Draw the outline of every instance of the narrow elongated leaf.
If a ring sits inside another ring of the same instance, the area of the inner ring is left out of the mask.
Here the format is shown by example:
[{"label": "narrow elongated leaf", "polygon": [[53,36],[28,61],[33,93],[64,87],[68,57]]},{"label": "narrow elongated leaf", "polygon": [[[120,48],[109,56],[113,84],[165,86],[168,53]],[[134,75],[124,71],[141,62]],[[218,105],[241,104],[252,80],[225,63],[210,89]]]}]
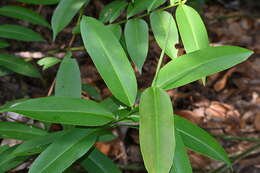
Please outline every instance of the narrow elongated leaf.
[{"label": "narrow elongated leaf", "polygon": [[[16,156],[11,153],[16,149],[18,145],[15,146],[11,147],[8,147],[10,148],[4,150],[4,151],[0,153],[0,168],[1,168],[5,165],[9,163],[8,162],[12,161],[12,159],[16,158],[14,157]],[[0,170],[1,172],[1,169]]]},{"label": "narrow elongated leaf", "polygon": [[150,173],[164,173],[169,172],[173,162],[175,146],[174,127],[174,119],[172,105],[170,98],[164,90],[154,87],[147,89],[141,96],[139,112],[140,110],[140,129],[139,131],[141,151],[146,169]]},{"label": "narrow elongated leaf", "polygon": [[175,130],[176,145],[174,158],[172,167],[170,173],[192,173],[192,169],[187,152],[181,136],[178,130],[176,132]]},{"label": "narrow elongated leaf", "polygon": [[24,157],[19,157],[15,158],[8,162],[2,165],[1,165],[0,169],[0,173],[5,173],[14,168],[15,168],[20,165],[28,159],[30,157],[26,157],[26,156]]},{"label": "narrow elongated leaf", "polygon": [[43,70],[45,70],[55,65],[61,61],[61,60],[55,57],[46,57],[42,59],[41,59],[38,61],[37,62],[38,65],[43,66]]},{"label": "narrow elongated leaf", "polygon": [[213,159],[225,162],[225,163],[230,164],[230,162],[227,155],[225,151],[214,138],[205,131],[189,121],[181,117],[176,115],[175,118],[175,123],[176,129],[180,134],[185,145],[187,147],[193,150],[209,157]]},{"label": "narrow elongated leaf", "polygon": [[0,76],[3,76],[12,74],[15,72],[13,72],[10,70],[9,70],[6,68],[2,66],[0,66]]},{"label": "narrow elongated leaf", "polygon": [[127,18],[129,18],[145,10],[151,11],[152,9],[156,8],[165,2],[167,0],[135,0],[134,3],[133,3],[131,8],[128,8],[127,13]]},{"label": "narrow elongated leaf", "polygon": [[10,46],[10,45],[7,41],[3,40],[0,40],[0,49],[5,48]]},{"label": "narrow elongated leaf", "polygon": [[164,11],[160,11],[158,12],[154,12],[150,15],[150,19],[153,33],[156,41],[162,50],[163,49],[165,48],[165,52],[169,57],[174,58],[178,55],[177,54],[178,50],[175,47],[175,46],[179,41],[179,39],[177,27],[175,21],[173,17],[169,12]]},{"label": "narrow elongated leaf", "polygon": [[71,53],[68,53],[64,58],[61,64],[60,65],[56,78],[55,92],[55,96],[63,96],[77,98],[81,98],[81,79],[79,67],[76,60],[75,59],[71,59]]},{"label": "narrow elongated leaf", "polygon": [[16,148],[12,153],[13,154],[17,156],[26,156],[36,154],[43,151],[48,145],[56,140],[60,137],[64,135],[67,132],[65,131],[58,131],[60,132],[56,132],[42,136],[36,137],[23,143]]},{"label": "narrow elongated leaf", "polygon": [[96,149],[94,149],[85,160],[84,160],[79,164],[89,173],[121,173],[121,172],[113,162],[105,155],[98,150]]},{"label": "narrow elongated leaf", "polygon": [[53,31],[53,39],[54,41],[58,33],[62,30],[70,23],[72,19],[84,4],[89,2],[89,0],[60,0],[60,1],[53,14],[51,21],[51,23]]},{"label": "narrow elongated leaf", "polygon": [[119,17],[125,8],[128,4],[127,2],[119,0],[114,0],[116,1],[113,1],[104,7],[100,13],[99,20],[100,20],[105,23],[108,22],[112,23],[114,21]]},{"label": "narrow elongated leaf", "polygon": [[0,25],[0,38],[4,38],[17,40],[26,41],[45,41],[42,37],[41,35],[34,31],[28,28],[22,27],[22,26],[7,24],[3,24],[5,25]]},{"label": "narrow elongated leaf", "polygon": [[94,101],[74,98],[66,97],[58,97],[52,96],[54,97],[48,97],[33,99],[28,100],[11,106],[7,108],[5,107],[1,110],[0,108],[0,112],[14,112],[19,113],[27,117],[33,118],[38,120],[55,123],[60,123],[73,125],[92,126],[96,126],[103,125],[114,120],[113,114]]},{"label": "narrow elongated leaf", "polygon": [[81,21],[81,33],[86,49],[91,57],[94,63],[105,82],[115,97],[127,105],[131,106],[134,104],[137,92],[137,84],[134,72],[132,68],[130,63],[127,58],[124,51],[119,42],[112,32],[106,27],[102,23],[95,19],[90,17],[83,17]]},{"label": "narrow elongated leaf", "polygon": [[16,1],[32,4],[41,4],[46,5],[55,4],[59,2],[61,0],[16,0]]},{"label": "narrow elongated leaf", "polygon": [[229,68],[246,60],[253,52],[247,49],[242,48],[233,46],[222,46],[218,47],[210,47],[190,53],[182,56],[170,62],[163,67],[160,71],[158,76],[157,85],[162,88],[167,89],[175,88],[189,83],[197,80],[205,76],[213,74]]},{"label": "narrow elongated leaf", "polygon": [[28,173],[53,173],[62,172],[67,168],[74,162],[85,154],[92,146],[95,142],[97,137],[95,133],[95,130],[74,128],[63,136],[59,138],[53,143],[42,153],[40,155],[34,162],[30,168]]},{"label": "narrow elongated leaf", "polygon": [[50,26],[48,22],[41,16],[37,13],[33,11],[26,8],[20,7],[21,6],[17,6],[7,5],[9,6],[5,6],[1,8],[0,9],[0,15],[1,15],[5,16],[19,19],[30,22],[34,24],[36,24],[50,28]]},{"label": "narrow elongated leaf", "polygon": [[[184,5],[179,5],[176,11],[176,17],[179,30],[185,50],[188,53],[205,48],[209,47],[209,41],[208,36],[205,25],[204,24],[200,16],[197,11],[193,9],[193,8],[183,4]],[[206,77],[205,77],[201,79],[204,85],[205,85],[206,81]]]},{"label": "narrow elongated leaf", "polygon": [[119,41],[120,39],[122,34],[122,30],[120,25],[118,24],[112,24],[107,26],[114,34]]},{"label": "narrow elongated leaf", "polygon": [[33,65],[28,62],[27,62],[22,59],[11,55],[5,54],[0,54],[0,65],[3,66],[3,67],[15,72],[21,74],[32,77],[37,77],[35,78],[41,77],[41,75],[38,71]]},{"label": "narrow elongated leaf", "polygon": [[19,123],[13,122],[0,122],[0,137],[3,138],[15,139],[22,140],[27,140],[31,139],[35,137],[42,136],[47,134],[47,132],[41,129],[35,127],[31,125],[27,125]]},{"label": "narrow elongated leaf", "polygon": [[183,4],[184,5],[179,5],[176,11],[176,18],[179,30],[182,40],[185,49],[187,53],[188,53],[201,49],[209,47],[209,42],[207,32],[204,24],[199,14],[193,8]]},{"label": "narrow elongated leaf", "polygon": [[125,38],[128,52],[132,60],[135,64],[140,72],[142,72],[142,67],[144,63],[147,56],[148,50],[148,35],[149,37],[148,30],[148,26],[146,22],[144,20],[140,19],[132,19],[128,21],[125,27]]}]

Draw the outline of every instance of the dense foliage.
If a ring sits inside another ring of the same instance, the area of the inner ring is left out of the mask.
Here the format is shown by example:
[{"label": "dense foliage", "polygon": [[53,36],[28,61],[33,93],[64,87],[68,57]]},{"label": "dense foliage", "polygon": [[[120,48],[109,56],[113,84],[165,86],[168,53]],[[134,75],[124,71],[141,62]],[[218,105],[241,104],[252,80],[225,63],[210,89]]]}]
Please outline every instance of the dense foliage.
[{"label": "dense foliage", "polygon": [[[145,166],[149,173],[191,173],[192,169],[186,151],[186,147],[218,161],[231,165],[227,154],[217,141],[205,131],[189,121],[179,116],[174,114],[171,100],[166,91],[202,79],[206,84],[206,76],[225,70],[246,60],[253,52],[237,46],[224,46],[214,47],[210,46],[207,32],[204,24],[198,12],[186,4],[186,0],[137,0],[129,2],[122,0],[115,0],[105,6],[100,13],[99,19],[83,15],[90,0],[18,0],[16,1],[37,5],[56,5],[51,21],[51,26],[44,18],[34,11],[20,6],[8,5],[0,8],[0,15],[26,21],[53,30],[53,42],[61,31],[78,15],[78,20],[72,32],[73,36],[80,34],[86,51],[91,58],[113,96],[101,101],[97,94],[90,86],[81,84],[80,73],[78,63],[72,56],[69,45],[67,54],[62,60],[52,57],[44,58],[37,62],[46,69],[60,63],[56,79],[54,96],[40,98],[16,100],[0,107],[0,112],[14,112],[33,119],[43,122],[46,128],[42,129],[29,125],[13,122],[0,122],[0,136],[4,138],[24,140],[24,142],[13,147],[5,146],[0,147],[0,172],[8,171],[27,160],[37,155],[30,168],[29,173],[56,173],[63,172],[73,164],[79,164],[90,173],[118,173],[122,171],[107,157],[92,146],[105,135],[111,135],[110,129],[120,126],[120,122],[129,123],[129,127],[141,129],[139,136],[141,150]],[[142,74],[142,68],[147,58],[149,47],[149,29],[151,29],[156,41],[161,49],[161,52],[153,82],[145,91],[138,91],[137,81],[133,66],[137,67],[138,71]],[[41,74],[36,67],[29,62],[5,53],[0,53],[0,76],[16,73],[35,78],[42,78]],[[0,49],[10,46],[7,40],[12,39],[19,41],[34,42],[46,41],[40,34],[26,27],[10,24],[0,25]],[[64,130],[56,132],[50,132],[48,128],[51,122],[62,124]],[[174,46],[182,41],[186,54],[178,57],[178,49]],[[86,100],[81,98],[82,89],[87,90],[94,100]],[[163,58],[170,58],[169,62],[162,67]],[[175,14],[166,10],[176,8]],[[139,123],[138,127],[130,124],[134,122]],[[125,14],[126,20],[118,20]],[[147,21],[141,18],[148,16]],[[140,99],[136,96],[141,92]]]}]

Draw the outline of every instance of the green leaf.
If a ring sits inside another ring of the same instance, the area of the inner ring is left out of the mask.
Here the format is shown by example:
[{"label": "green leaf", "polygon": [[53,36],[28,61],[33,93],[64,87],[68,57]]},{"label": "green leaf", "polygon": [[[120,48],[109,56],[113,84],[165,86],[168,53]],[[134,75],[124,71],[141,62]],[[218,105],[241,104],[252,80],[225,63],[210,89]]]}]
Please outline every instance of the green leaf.
[{"label": "green leaf", "polygon": [[72,54],[70,53],[68,53],[64,58],[61,63],[56,77],[55,94],[55,96],[63,96],[77,98],[81,98],[81,81],[80,70],[76,60],[70,58]]},{"label": "green leaf", "polygon": [[81,33],[84,43],[86,49],[92,59],[100,74],[104,80],[108,87],[116,98],[121,101],[127,105],[131,106],[134,104],[137,92],[137,84],[134,72],[130,63],[122,47],[117,39],[112,32],[99,21],[93,18],[84,16],[81,21]]},{"label": "green leaf", "polygon": [[179,30],[186,52],[188,53],[201,49],[209,47],[209,43],[208,36],[205,26],[199,14],[193,8],[183,4],[184,5],[179,5],[176,11],[176,18]]},{"label": "green leaf", "polygon": [[50,28],[50,26],[48,22],[41,16],[37,13],[33,11],[26,8],[20,7],[21,6],[17,6],[7,5],[9,6],[5,6],[1,8],[0,9],[0,15],[1,15],[13,18],[19,19],[30,22],[34,24],[36,24]]},{"label": "green leaf", "polygon": [[197,80],[205,76],[209,75],[225,70],[246,60],[253,52],[247,49],[242,48],[233,46],[222,46],[218,47],[210,47],[190,53],[173,60],[164,66],[160,71],[158,77],[157,83],[158,87],[165,89],[169,89],[178,87],[189,83]]},{"label": "green leaf", "polygon": [[229,165],[230,165],[230,162],[227,155],[225,151],[214,138],[205,131],[189,121],[181,117],[176,115],[175,118],[175,123],[176,129],[180,134],[185,145],[187,147],[194,151],[198,152],[211,158],[217,160],[222,161]]},{"label": "green leaf", "polygon": [[46,57],[44,58],[43,58],[38,61],[37,62],[38,65],[43,66],[43,70],[45,70],[59,63],[61,60],[55,57]]},{"label": "green leaf", "polygon": [[29,170],[29,173],[53,173],[62,172],[67,168],[74,162],[85,154],[92,146],[95,142],[97,137],[95,133],[96,132],[95,130],[85,129],[74,128],[63,136],[59,138],[53,143],[42,153],[41,153],[33,163]]},{"label": "green leaf", "polygon": [[162,50],[163,49],[165,48],[165,53],[170,57],[173,59],[173,58],[177,57],[178,50],[175,47],[176,44],[178,44],[179,40],[178,32],[177,27],[175,21],[173,17],[169,12],[164,11],[160,11],[158,12],[154,12],[150,15],[150,19],[153,33],[156,41]]},{"label": "green leaf", "polygon": [[65,97],[61,97],[51,96],[53,97],[48,97],[32,99],[16,104],[4,109],[0,109],[0,112],[14,112],[19,113],[27,117],[33,118],[39,120],[48,122],[74,125],[91,126],[96,126],[103,125],[112,121],[114,117],[112,113],[104,108],[99,104],[93,101],[75,98]]},{"label": "green leaf", "polygon": [[139,134],[141,151],[144,161],[145,167],[149,173],[164,173],[169,172],[173,162],[175,146],[174,127],[174,119],[172,105],[170,98],[166,92],[161,89],[154,87],[152,87],[143,92],[140,102],[140,109],[139,107],[140,115],[140,127]]},{"label": "green leaf", "polygon": [[89,96],[98,101],[101,101],[102,99],[100,92],[97,88],[88,84],[82,84],[82,90],[88,93],[89,95]]},{"label": "green leaf", "polygon": [[27,160],[28,160],[28,157],[18,157],[14,158],[8,162],[4,164],[1,165],[0,169],[0,173],[5,173],[14,168],[15,168],[20,165]]},{"label": "green leaf", "polygon": [[[205,26],[198,12],[191,7],[188,6],[183,4],[184,5],[179,5],[176,11],[176,17],[179,30],[185,50],[188,53],[205,48],[209,47],[209,41],[207,31]],[[206,77],[203,77],[202,81],[205,86],[206,81]]]},{"label": "green leaf", "polygon": [[9,75],[14,73],[10,70],[9,70],[6,68],[2,66],[0,66],[0,76],[4,76]]},{"label": "green leaf", "polygon": [[0,173],[5,173],[10,171],[8,170],[10,170],[18,166],[24,162],[24,161],[28,159],[28,157],[17,157],[11,153],[17,148],[18,145],[11,147],[5,147],[4,151],[0,152]]},{"label": "green leaf", "polygon": [[144,63],[147,56],[148,50],[148,42],[149,44],[148,36],[149,38],[148,30],[148,26],[146,22],[144,20],[140,19],[131,19],[130,21],[129,19],[125,27],[125,39],[127,47],[128,52],[132,60],[135,64],[140,72],[142,72],[142,67]]},{"label": "green leaf", "polygon": [[10,46],[10,45],[7,41],[3,40],[0,40],[0,49],[5,48]]},{"label": "green leaf", "polygon": [[122,30],[120,25],[118,24],[111,24],[107,26],[112,32],[113,34],[114,32],[114,34],[119,41],[120,39],[122,34]]},{"label": "green leaf", "polygon": [[41,77],[41,75],[38,71],[33,65],[28,62],[27,62],[22,59],[11,55],[5,54],[0,54],[0,65],[3,67],[20,74],[28,76],[37,78]]},{"label": "green leaf", "polygon": [[3,24],[5,25],[0,25],[0,38],[4,38],[17,40],[24,41],[45,41],[42,37],[41,35],[34,31],[28,28],[22,27],[22,26],[7,24]]},{"label": "green leaf", "polygon": [[53,39],[54,41],[58,33],[66,27],[71,21],[76,14],[84,4],[89,2],[89,0],[61,0],[55,10],[52,17],[51,22],[53,33]]},{"label": "green leaf", "polygon": [[46,5],[55,4],[59,2],[61,0],[16,0],[16,1],[32,4],[38,4],[36,5],[41,4]]},{"label": "green leaf", "polygon": [[67,132],[65,131],[61,131],[52,133],[42,136],[36,137],[30,140],[26,141],[18,146],[12,153],[13,154],[17,156],[24,156],[33,155],[41,152],[51,143],[52,143],[60,137],[64,135]]},{"label": "green leaf", "polygon": [[28,140],[35,137],[42,136],[47,134],[47,132],[41,129],[35,127],[31,125],[27,125],[19,123],[13,122],[0,122],[0,137],[3,138],[13,139],[24,140]]},{"label": "green leaf", "polygon": [[89,173],[121,173],[121,172],[113,162],[105,155],[98,150],[96,149],[94,149],[88,156],[88,157],[84,160],[79,164]]},{"label": "green leaf", "polygon": [[151,1],[149,6],[147,10],[150,11],[155,8],[159,6],[165,2],[167,0],[149,0]]},{"label": "green leaf", "polygon": [[150,11],[155,8],[156,8],[165,2],[167,0],[135,0],[133,4],[132,3],[132,7],[128,8],[127,13],[127,18],[129,18],[147,9],[149,11]]},{"label": "green leaf", "polygon": [[105,23],[108,22],[112,23],[114,21],[119,17],[125,8],[128,4],[127,2],[120,0],[117,0],[113,1],[105,6],[100,13],[99,17],[99,21],[100,20]]},{"label": "green leaf", "polygon": [[98,137],[98,142],[107,142],[117,139],[118,137],[113,134],[114,133],[108,132],[103,135]]},{"label": "green leaf", "polygon": [[176,145],[174,158],[172,167],[170,173],[192,173],[192,169],[187,152],[181,136],[179,132],[175,130]]}]

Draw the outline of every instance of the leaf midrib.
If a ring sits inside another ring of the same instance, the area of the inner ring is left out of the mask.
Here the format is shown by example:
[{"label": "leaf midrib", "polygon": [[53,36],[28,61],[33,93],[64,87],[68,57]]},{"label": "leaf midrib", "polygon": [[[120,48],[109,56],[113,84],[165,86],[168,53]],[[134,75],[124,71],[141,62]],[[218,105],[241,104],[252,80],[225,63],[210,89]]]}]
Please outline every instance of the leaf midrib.
[{"label": "leaf midrib", "polygon": [[[113,59],[110,55],[108,51],[106,49],[103,43],[100,38],[101,37],[97,37],[97,39],[103,49],[105,53],[105,55],[109,58],[107,58],[112,67],[112,69],[115,73],[117,75],[115,75],[119,82],[120,82],[120,86],[127,98],[129,104],[131,104],[131,100],[128,94],[123,86],[122,82],[119,77],[118,73],[117,68],[114,68],[114,64],[112,63],[112,59]],[[96,35],[100,35],[101,34],[96,33]]]}]

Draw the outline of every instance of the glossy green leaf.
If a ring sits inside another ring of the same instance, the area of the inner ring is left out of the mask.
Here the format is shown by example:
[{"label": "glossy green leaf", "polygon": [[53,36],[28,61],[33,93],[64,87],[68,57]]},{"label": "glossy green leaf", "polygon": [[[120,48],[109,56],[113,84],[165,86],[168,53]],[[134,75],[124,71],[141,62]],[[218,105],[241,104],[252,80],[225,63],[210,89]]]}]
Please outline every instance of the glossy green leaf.
[{"label": "glossy green leaf", "polygon": [[128,8],[127,13],[127,18],[129,18],[145,10],[151,11],[152,9],[156,8],[165,2],[167,0],[135,0],[134,3],[133,3],[131,8]]},{"label": "glossy green leaf", "polygon": [[230,162],[227,155],[225,151],[214,138],[205,131],[189,121],[181,117],[176,115],[175,118],[175,123],[176,129],[180,134],[185,145],[187,147],[194,151],[198,152],[211,158],[217,160],[222,161],[228,164],[230,164]]},{"label": "glossy green leaf", "polygon": [[6,68],[2,66],[0,66],[0,76],[4,76],[9,75],[15,73],[13,72],[10,70],[9,70]]},{"label": "glossy green leaf", "polygon": [[41,129],[35,127],[31,125],[27,125],[19,123],[13,122],[0,122],[0,137],[3,138],[13,139],[24,140],[28,140],[35,137],[40,136],[46,135],[47,133],[47,132]]},{"label": "glossy green leaf", "polygon": [[120,0],[116,0],[114,1],[113,1],[105,6],[100,13],[99,20],[100,20],[105,23],[108,22],[112,23],[114,21],[119,17],[125,8],[128,4],[127,2]]},{"label": "glossy green leaf", "polygon": [[102,98],[99,90],[95,87],[91,85],[87,84],[82,84],[82,90],[88,93],[89,95],[89,96],[98,101],[101,101]]},{"label": "glossy green leaf", "polygon": [[134,104],[137,92],[137,84],[134,72],[130,63],[122,47],[117,39],[112,32],[99,21],[93,18],[84,16],[81,21],[81,33],[84,43],[86,49],[92,59],[100,74],[104,80],[108,87],[116,98],[121,101],[127,105],[131,106]]},{"label": "glossy green leaf", "polygon": [[38,65],[43,66],[43,70],[45,70],[59,63],[61,60],[55,57],[47,57],[40,59],[37,63]]},{"label": "glossy green leaf", "polygon": [[92,126],[96,126],[103,125],[112,121],[114,118],[112,113],[104,108],[99,104],[93,101],[75,98],[65,97],[59,97],[54,96],[50,97],[47,97],[27,100],[3,109],[0,109],[0,112],[14,112],[19,113],[27,117],[33,118],[39,120],[47,122],[68,124],[73,125]]},{"label": "glossy green leaf", "polygon": [[22,59],[11,55],[5,54],[0,54],[0,65],[7,69],[15,72],[20,74],[32,77],[37,77],[35,78],[41,77],[41,75],[38,71],[33,65],[28,62],[27,62]]},{"label": "glossy green leaf", "polygon": [[[176,17],[179,30],[185,50],[188,53],[205,48],[209,47],[209,41],[207,31],[205,26],[198,12],[194,9],[193,8],[183,4],[184,5],[179,5],[176,11]],[[205,86],[206,81],[206,77],[203,77],[202,81]]]},{"label": "glossy green leaf", "polygon": [[140,19],[131,19],[126,23],[125,30],[124,35],[125,33],[125,39],[128,52],[132,60],[135,64],[140,72],[142,72],[142,67],[144,63],[148,53],[148,45],[149,41],[148,39],[149,35],[148,30],[148,26],[146,22],[144,20]]},{"label": "glossy green leaf", "polygon": [[18,147],[16,146],[11,147],[7,146],[3,146],[5,147],[4,151],[0,152],[0,173],[6,173],[10,171],[12,169],[18,166],[28,159],[27,155],[26,157],[22,156],[23,157],[17,157],[11,153]]},{"label": "glossy green leaf", "polygon": [[29,159],[27,156],[23,156],[21,157],[17,157],[10,160],[3,164],[1,164],[0,171],[0,173],[5,173],[9,171],[14,168],[15,168],[20,165],[24,162]]},{"label": "glossy green leaf", "polygon": [[185,49],[187,53],[188,53],[201,49],[209,47],[209,43],[208,36],[205,26],[199,14],[193,8],[183,4],[184,5],[179,5],[176,11],[176,18],[179,30],[182,40]]},{"label": "glossy green leaf", "polygon": [[80,164],[88,173],[121,173],[121,172],[113,162],[105,155],[98,150],[96,149],[94,149],[88,156],[87,158],[83,160]]},{"label": "glossy green leaf", "polygon": [[61,0],[55,10],[52,17],[51,22],[53,33],[53,39],[54,41],[58,33],[62,30],[70,23],[73,18],[84,4],[89,2],[89,0]]},{"label": "glossy green leaf", "polygon": [[0,49],[5,48],[10,46],[10,45],[7,41],[3,40],[0,40]]},{"label": "glossy green leaf", "polygon": [[118,24],[113,24],[106,26],[113,32],[111,33],[115,33],[114,34],[119,41],[120,39],[122,34],[122,30],[120,25]]},{"label": "glossy green leaf", "polygon": [[159,73],[157,82],[157,86],[165,89],[169,89],[178,87],[189,83],[197,80],[205,76],[209,75],[225,70],[246,60],[253,52],[247,49],[239,47],[231,46],[222,46],[218,47],[210,47],[190,53],[173,60],[167,64],[161,69]]},{"label": "glossy green leaf", "polygon": [[16,1],[32,4],[41,4],[46,5],[55,4],[59,2],[61,0],[16,0]]},{"label": "glossy green leaf", "polygon": [[175,21],[173,17],[169,12],[164,11],[160,11],[158,12],[154,12],[150,15],[150,19],[153,33],[156,41],[162,50],[163,49],[165,48],[165,52],[169,57],[174,58],[177,56],[178,51],[175,47],[176,44],[178,44],[179,40],[178,32],[177,27]]},{"label": "glossy green leaf", "polygon": [[7,24],[3,24],[5,25],[0,25],[0,38],[4,38],[17,40],[24,41],[45,41],[42,37],[41,35],[34,31],[28,28],[22,27],[22,26]]},{"label": "glossy green leaf", "polygon": [[7,5],[9,6],[5,6],[1,8],[0,9],[0,15],[9,17],[19,19],[30,22],[34,24],[36,24],[50,28],[50,26],[48,22],[41,16],[37,13],[33,11],[26,8],[20,7],[21,6],[17,6]]},{"label": "glossy green leaf", "polygon": [[12,153],[13,154],[17,156],[26,156],[36,154],[42,152],[48,145],[52,143],[60,137],[64,135],[67,132],[65,131],[61,131],[52,133],[42,136],[36,137],[30,140],[26,141],[18,146]]},{"label": "glossy green leaf", "polygon": [[175,146],[174,127],[174,119],[172,105],[170,98],[166,92],[161,89],[154,87],[152,87],[143,92],[140,102],[140,109],[139,107],[140,115],[140,127],[139,134],[141,151],[146,169],[150,173],[164,173],[169,172],[173,162]]},{"label": "glossy green leaf", "polygon": [[61,137],[49,146],[45,151],[41,153],[33,163],[29,170],[29,173],[53,173],[62,172],[67,168],[74,162],[85,154],[92,146],[95,142],[97,137],[95,133],[95,130],[75,128],[70,131]]},{"label": "glossy green leaf", "polygon": [[176,145],[174,158],[172,167],[170,173],[192,173],[192,169],[187,152],[181,136],[178,130],[176,132],[175,130]]},{"label": "glossy green leaf", "polygon": [[70,58],[72,54],[70,53],[68,53],[64,58],[61,63],[56,77],[55,94],[55,96],[63,96],[77,98],[81,98],[81,79],[80,70],[76,60],[71,58]]}]

